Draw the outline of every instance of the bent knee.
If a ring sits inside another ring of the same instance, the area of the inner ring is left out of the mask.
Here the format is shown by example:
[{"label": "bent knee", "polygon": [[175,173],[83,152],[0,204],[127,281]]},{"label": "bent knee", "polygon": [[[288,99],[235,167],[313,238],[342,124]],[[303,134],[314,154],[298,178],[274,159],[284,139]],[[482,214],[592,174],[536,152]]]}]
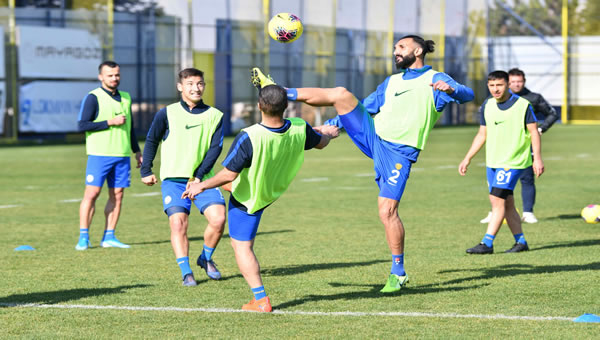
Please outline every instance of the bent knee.
[{"label": "bent knee", "polygon": [[225,224],[226,220],[225,216],[212,216],[208,221],[210,226],[214,227],[215,228],[223,229]]},{"label": "bent knee", "polygon": [[170,217],[169,220],[170,227],[172,232],[185,232],[187,229],[188,223],[187,219],[182,216],[175,216],[181,214],[177,214]]},{"label": "bent knee", "polygon": [[351,101],[354,97],[354,95],[348,90],[344,87],[335,87],[334,90],[335,101],[337,102],[342,101]]}]

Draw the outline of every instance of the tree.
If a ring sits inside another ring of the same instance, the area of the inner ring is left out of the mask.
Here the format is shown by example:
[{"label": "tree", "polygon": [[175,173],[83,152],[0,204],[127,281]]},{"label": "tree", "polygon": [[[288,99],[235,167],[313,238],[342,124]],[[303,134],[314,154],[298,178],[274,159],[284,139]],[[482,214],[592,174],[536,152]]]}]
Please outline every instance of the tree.
[{"label": "tree", "polygon": [[[542,34],[549,36],[561,35],[562,31],[562,6],[563,0],[513,0],[511,6],[507,1],[495,0],[494,5],[490,10],[489,18],[491,34],[497,36],[522,35],[532,35],[535,33],[526,25],[521,23],[515,16],[510,13],[512,11],[523,19],[530,25]],[[569,16],[569,32],[577,34],[580,30],[579,15],[576,10],[579,6],[579,0],[569,0],[568,4]],[[587,5],[598,5],[596,1],[587,0]]]}]

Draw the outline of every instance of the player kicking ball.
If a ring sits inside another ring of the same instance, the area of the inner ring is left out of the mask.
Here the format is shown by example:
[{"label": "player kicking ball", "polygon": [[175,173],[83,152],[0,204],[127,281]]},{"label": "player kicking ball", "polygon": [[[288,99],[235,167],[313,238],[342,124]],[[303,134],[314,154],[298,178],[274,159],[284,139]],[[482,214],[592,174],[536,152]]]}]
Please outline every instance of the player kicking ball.
[{"label": "player kicking ball", "polygon": [[254,298],[242,307],[243,311],[272,312],[272,306],[265,290],[260,273],[260,266],[253,249],[256,233],[264,210],[285,192],[299,170],[304,160],[304,151],[314,148],[321,149],[328,145],[330,139],[338,136],[338,129],[334,127],[324,127],[320,129],[314,129],[306,122],[299,118],[283,118],[283,114],[288,105],[287,93],[285,89],[270,81],[257,84],[259,91],[258,105],[262,116],[261,122],[244,129],[237,135],[223,163],[224,169],[211,178],[199,183],[194,183],[182,194],[182,198],[193,198],[207,189],[214,188],[232,182],[230,200],[228,210],[229,232],[237,263],[242,274],[254,294]]},{"label": "player kicking ball", "polygon": [[[488,89],[492,96],[483,103],[480,110],[481,114],[480,128],[458,169],[459,173],[464,176],[472,159],[485,143],[486,147],[486,161],[489,196],[492,208],[492,213],[485,235],[480,244],[465,251],[470,254],[493,254],[493,243],[505,217],[516,242],[511,249],[506,250],[507,253],[521,252],[529,249],[523,233],[520,217],[515,207],[513,191],[524,169],[532,166],[534,174],[538,177],[544,172],[544,165],[541,156],[541,140],[537,128],[537,121],[529,101],[511,93],[508,89],[508,73],[501,71],[493,71],[488,76]],[[530,150],[533,149],[533,162]]]}]

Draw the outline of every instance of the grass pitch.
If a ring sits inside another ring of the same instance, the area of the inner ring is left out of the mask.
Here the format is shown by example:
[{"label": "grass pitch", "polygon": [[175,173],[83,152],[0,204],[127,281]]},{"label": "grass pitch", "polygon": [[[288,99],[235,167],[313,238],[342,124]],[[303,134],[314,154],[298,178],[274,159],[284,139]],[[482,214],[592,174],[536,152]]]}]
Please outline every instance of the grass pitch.
[{"label": "grass pitch", "polygon": [[[83,145],[20,147],[0,147],[0,268],[0,327],[3,337],[44,338],[193,338],[203,336],[221,338],[375,338],[394,337],[425,338],[593,338],[600,334],[599,325],[568,321],[584,313],[600,314],[597,289],[600,278],[600,225],[585,224],[579,217],[580,210],[589,203],[600,203],[600,145],[597,126],[556,126],[542,137],[546,173],[537,182],[538,195],[535,211],[540,223],[523,225],[531,251],[518,254],[503,254],[515,241],[505,225],[496,238],[494,255],[478,256],[465,254],[465,249],[480,242],[486,227],[478,222],[489,210],[486,187],[483,149],[473,161],[466,178],[458,175],[457,169],[478,127],[435,128],[427,146],[415,164],[399,209],[407,231],[405,265],[412,282],[397,295],[382,295],[379,291],[388,276],[391,259],[377,214],[377,187],[373,180],[372,162],[360,153],[344,134],[323,151],[307,151],[305,164],[288,191],[264,213],[255,246],[261,264],[265,287],[277,312],[269,315],[236,312],[253,296],[237,269],[227,233],[213,256],[224,276],[223,281],[210,281],[199,267],[194,266],[198,288],[181,287],[180,273],[171,249],[167,219],[162,210],[159,186],[147,187],[141,183],[139,172],[132,170],[132,187],[126,190],[117,236],[132,249],[99,249],[103,226],[102,212],[107,195],[105,189],[97,205],[97,212],[90,233],[93,248],[82,252],[73,250],[78,238],[78,210],[84,187],[85,149]],[[193,262],[201,250],[205,219],[195,210],[190,217],[190,257]],[[18,245],[31,245],[36,251],[13,251]],[[520,209],[520,184],[515,194]],[[228,139],[221,160],[232,140]]]}]

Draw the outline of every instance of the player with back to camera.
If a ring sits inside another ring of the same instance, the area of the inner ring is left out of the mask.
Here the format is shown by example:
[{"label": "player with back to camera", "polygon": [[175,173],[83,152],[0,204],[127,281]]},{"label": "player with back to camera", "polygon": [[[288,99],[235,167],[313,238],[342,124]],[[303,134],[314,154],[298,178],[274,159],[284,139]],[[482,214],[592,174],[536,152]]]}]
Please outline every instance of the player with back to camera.
[{"label": "player with back to camera", "polygon": [[[529,102],[509,91],[508,87],[509,75],[503,71],[493,71],[488,76],[488,88],[492,96],[484,101],[480,110],[481,114],[480,127],[466,155],[458,168],[459,173],[464,176],[472,159],[482,147],[486,144],[486,167],[489,197],[492,208],[492,215],[485,234],[480,244],[466,250],[470,254],[493,254],[493,243],[505,217],[516,242],[511,249],[505,251],[509,253],[527,251],[529,248],[524,236],[520,218],[515,208],[513,190],[524,169],[531,167],[536,176],[540,176],[545,170],[541,156],[541,141],[537,126],[537,120]],[[533,150],[533,162],[532,157],[530,150]]]},{"label": "player with back to camera", "polygon": [[[445,73],[437,72],[424,62],[426,54],[434,51],[434,42],[415,35],[408,35],[401,38],[394,46],[394,55],[397,69],[401,72],[390,76],[371,94],[362,101],[358,101],[355,96],[343,87],[325,89],[319,88],[308,88],[288,89],[288,98],[315,106],[333,106],[339,115],[325,124],[345,128],[352,140],[366,156],[373,159],[375,170],[375,178],[380,190],[378,200],[379,217],[385,228],[386,239],[392,255],[392,265],[387,281],[381,292],[386,293],[398,292],[409,280],[404,268],[404,247],[405,231],[404,226],[398,214],[398,206],[406,185],[411,167],[425,146],[429,134],[447,104],[451,102],[462,103],[470,101],[474,98],[472,89],[458,83]],[[254,68],[255,77],[264,82],[270,79]]]},{"label": "player with back to camera", "polygon": [[299,170],[304,160],[304,151],[314,148],[321,149],[327,146],[330,139],[338,135],[337,127],[324,127],[320,129],[321,135],[306,122],[299,118],[283,118],[283,114],[288,105],[286,90],[272,83],[259,85],[258,106],[261,112],[261,122],[244,129],[236,136],[223,163],[224,168],[213,177],[203,182],[191,184],[182,197],[193,198],[209,189],[232,182],[230,200],[228,209],[229,231],[231,242],[239,269],[253,292],[254,298],[241,308],[245,311],[272,312],[272,306],[262,281],[259,262],[253,249],[259,223],[266,208],[281,196],[287,189]]},{"label": "player with back to camera", "polygon": [[[559,118],[553,106],[548,103],[541,94],[530,91],[525,85],[526,80],[524,72],[516,67],[508,71],[509,77],[509,88],[515,94],[529,101],[538,120],[543,119],[541,123],[538,121],[538,130],[540,134],[545,133]],[[535,204],[536,194],[535,179],[532,167],[527,167],[523,172],[520,179],[522,189],[521,194],[523,206],[523,214],[521,220],[527,223],[537,223],[538,221],[534,214],[533,209]],[[481,223],[489,223],[491,212],[489,212],[487,217],[481,220]]]},{"label": "player with back to camera", "polygon": [[[197,183],[206,180],[214,175],[213,167],[222,150],[223,136],[223,113],[217,109],[206,105],[202,99],[205,90],[204,73],[196,68],[187,68],[179,72],[176,86],[181,95],[180,101],[169,105],[157,112],[148,133],[144,149],[144,161],[141,167],[142,182],[150,187],[158,181],[152,171],[153,161],[161,142],[161,161],[160,176],[162,183],[161,187],[164,211],[168,217],[171,231],[171,244],[182,275],[184,286],[196,286],[197,284],[189,264],[189,242],[187,234],[191,204],[191,200],[180,198],[188,185],[188,180]],[[204,269],[210,278],[216,280],[220,279],[221,275],[212,259],[213,253],[223,234],[225,219],[225,201],[219,189],[215,188],[204,192],[195,199],[194,204],[209,222],[204,233],[204,244],[202,252],[196,263]]]},{"label": "player with back to camera", "polygon": [[142,162],[142,157],[134,130],[131,109],[131,98],[129,93],[118,89],[120,82],[120,67],[115,61],[104,61],[99,66],[98,78],[101,82],[101,86],[89,92],[82,102],[78,122],[79,131],[85,131],[86,137],[86,151],[88,155],[86,171],[86,187],[79,211],[80,221],[80,235],[75,250],[85,250],[90,247],[89,230],[95,211],[95,204],[105,181],[108,187],[108,200],[104,209],[105,219],[105,228],[100,247],[130,248],[115,237],[115,231],[119,218],[125,188],[130,187],[130,156],[131,152],[135,153],[138,169]]}]

